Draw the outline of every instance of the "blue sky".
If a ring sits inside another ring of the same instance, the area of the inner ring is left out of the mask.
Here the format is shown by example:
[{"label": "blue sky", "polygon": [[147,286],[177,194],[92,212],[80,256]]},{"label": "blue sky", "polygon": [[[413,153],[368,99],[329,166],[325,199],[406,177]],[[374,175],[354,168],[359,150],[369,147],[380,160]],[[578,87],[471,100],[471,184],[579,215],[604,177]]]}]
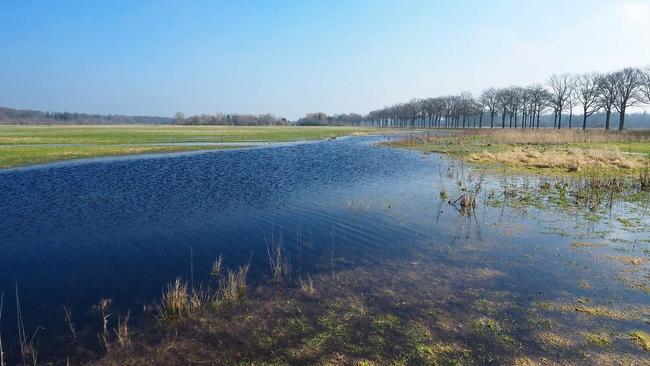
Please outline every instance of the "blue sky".
[{"label": "blue sky", "polygon": [[222,112],[245,113],[272,113],[294,119],[308,112],[320,111],[328,113],[359,112],[410,99],[470,91],[477,94],[484,87],[542,82],[554,72],[610,71],[627,65],[642,66],[650,62],[650,0],[554,1],[394,1],[388,0],[308,1],[54,1],[0,0],[0,106],[46,110],[171,116],[176,110],[189,114]]}]

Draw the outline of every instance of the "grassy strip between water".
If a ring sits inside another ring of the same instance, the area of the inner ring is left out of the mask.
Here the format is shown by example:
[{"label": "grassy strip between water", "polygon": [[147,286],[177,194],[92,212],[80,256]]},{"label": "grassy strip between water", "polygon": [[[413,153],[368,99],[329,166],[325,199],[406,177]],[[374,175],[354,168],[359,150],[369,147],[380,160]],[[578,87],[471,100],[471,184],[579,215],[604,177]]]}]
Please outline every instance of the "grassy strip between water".
[{"label": "grassy strip between water", "polygon": [[[147,126],[139,125],[117,126],[15,126],[0,126],[0,168],[10,167],[72,159],[105,156],[217,149],[227,148],[213,143],[275,142],[287,142],[301,140],[312,140],[330,138],[349,135],[377,133],[382,130],[350,127],[305,127],[283,126],[247,127],[221,126]],[[193,145],[172,145],[189,143]]]},{"label": "grassy strip between water", "polygon": [[461,158],[466,161],[490,168],[507,168],[515,172],[524,172],[546,174],[569,174],[574,173],[613,176],[635,176],[642,172],[647,171],[650,166],[650,131],[607,132],[603,131],[560,130],[502,130],[475,130],[453,131],[446,133],[415,135],[390,141],[387,145],[419,150],[426,153],[435,152],[453,155]]},{"label": "grassy strip between water", "polygon": [[104,145],[84,146],[14,146],[0,146],[0,168],[4,168],[66,160],[104,156],[111,156],[130,155],[150,153],[164,153],[213,149],[219,149],[232,148],[225,146],[121,146]]}]

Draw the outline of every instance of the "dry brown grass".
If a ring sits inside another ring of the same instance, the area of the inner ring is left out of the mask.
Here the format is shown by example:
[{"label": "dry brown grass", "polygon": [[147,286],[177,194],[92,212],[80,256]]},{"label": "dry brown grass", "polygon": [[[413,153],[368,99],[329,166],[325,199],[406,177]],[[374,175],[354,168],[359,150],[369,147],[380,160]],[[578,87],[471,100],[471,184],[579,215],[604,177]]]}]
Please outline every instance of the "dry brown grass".
[{"label": "dry brown grass", "polygon": [[631,170],[640,170],[648,166],[648,159],[641,155],[628,155],[615,150],[582,149],[576,148],[566,148],[550,149],[543,151],[533,147],[514,147],[506,151],[492,152],[486,151],[469,155],[468,160],[474,162],[495,162],[517,167],[554,168],[565,169],[569,171],[577,171],[589,169],[613,168]]},{"label": "dry brown grass", "polygon": [[650,141],[650,131],[642,131],[636,130],[624,131],[586,130],[569,129],[561,130],[551,129],[529,130],[501,129],[495,129],[487,130],[471,130],[459,131],[440,137],[432,136],[428,136],[427,139],[434,140],[442,138],[483,138],[487,143],[504,144],[565,144],[595,142],[620,142],[643,141]]},{"label": "dry brown grass", "polygon": [[168,284],[167,289],[163,292],[160,303],[155,304],[156,318],[162,323],[173,324],[189,316],[191,312],[203,309],[207,305],[213,302],[216,298],[217,294],[209,288],[192,289],[186,282],[178,278],[173,282]]},{"label": "dry brown grass", "polygon": [[242,266],[236,271],[228,270],[227,276],[225,278],[220,284],[219,294],[223,300],[228,303],[233,303],[240,301],[246,297],[247,287],[246,279],[249,269],[249,265]]}]

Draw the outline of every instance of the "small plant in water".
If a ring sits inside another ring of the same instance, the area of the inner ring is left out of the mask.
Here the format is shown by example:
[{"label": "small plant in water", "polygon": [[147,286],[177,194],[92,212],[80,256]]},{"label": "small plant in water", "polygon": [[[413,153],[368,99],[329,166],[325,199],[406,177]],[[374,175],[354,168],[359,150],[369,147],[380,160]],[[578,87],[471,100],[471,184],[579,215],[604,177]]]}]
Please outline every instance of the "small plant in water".
[{"label": "small plant in water", "polygon": [[290,273],[289,261],[284,249],[284,247],[281,240],[269,243],[267,241],[267,252],[273,281],[278,282],[282,282],[284,279],[289,277]]},{"label": "small plant in water", "polygon": [[103,348],[107,351],[110,349],[109,332],[108,327],[108,323],[110,315],[109,311],[112,301],[111,299],[101,299],[95,308],[100,312],[102,324],[102,332],[97,335]]},{"label": "small plant in water", "polygon": [[223,259],[222,255],[219,255],[219,256],[215,261],[212,266],[211,271],[211,276],[212,276],[218,280],[220,280],[222,276],[222,269]]},{"label": "small plant in water", "polygon": [[130,314],[128,311],[126,317],[119,317],[117,323],[118,327],[114,331],[116,335],[118,344],[123,347],[130,343],[130,337],[128,325]]},{"label": "small plant in water", "polygon": [[445,187],[441,187],[439,195],[442,200],[443,198],[443,200],[448,198],[448,193]]},{"label": "small plant in water", "polygon": [[307,275],[307,279],[303,280],[302,276],[299,276],[299,282],[302,292],[308,295],[313,295],[316,291],[313,284],[313,281],[309,273]]}]

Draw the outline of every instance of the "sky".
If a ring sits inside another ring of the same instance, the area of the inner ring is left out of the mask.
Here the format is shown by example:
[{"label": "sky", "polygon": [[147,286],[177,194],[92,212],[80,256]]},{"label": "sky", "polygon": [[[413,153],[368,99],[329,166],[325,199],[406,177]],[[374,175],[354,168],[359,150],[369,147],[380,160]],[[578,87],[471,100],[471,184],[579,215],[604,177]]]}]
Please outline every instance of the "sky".
[{"label": "sky", "polygon": [[270,113],[293,120],[309,112],[340,113],[363,112],[411,99],[469,92],[478,94],[483,88],[543,83],[553,73],[571,72],[612,71],[627,66],[650,65],[650,0],[530,1],[505,0],[479,1],[392,0],[198,1],[64,1],[0,0],[0,106],[28,109],[114,114],[172,116],[177,110],[189,115],[204,113]]}]

